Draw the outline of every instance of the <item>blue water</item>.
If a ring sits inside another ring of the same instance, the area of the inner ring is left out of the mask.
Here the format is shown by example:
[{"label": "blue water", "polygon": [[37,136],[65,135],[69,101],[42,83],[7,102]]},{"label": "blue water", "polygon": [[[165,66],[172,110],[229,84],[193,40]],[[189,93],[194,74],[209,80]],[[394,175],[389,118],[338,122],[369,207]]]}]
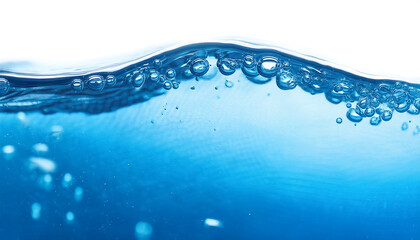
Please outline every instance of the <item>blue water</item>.
[{"label": "blue water", "polygon": [[404,239],[411,240],[420,239],[420,122],[418,118],[420,103],[419,86],[402,80],[384,79],[348,71],[321,60],[284,51],[276,48],[235,42],[215,42],[186,45],[160,51],[131,61],[92,69],[42,75],[28,71],[13,72],[6,68],[0,71],[1,148],[0,171],[0,239]]}]

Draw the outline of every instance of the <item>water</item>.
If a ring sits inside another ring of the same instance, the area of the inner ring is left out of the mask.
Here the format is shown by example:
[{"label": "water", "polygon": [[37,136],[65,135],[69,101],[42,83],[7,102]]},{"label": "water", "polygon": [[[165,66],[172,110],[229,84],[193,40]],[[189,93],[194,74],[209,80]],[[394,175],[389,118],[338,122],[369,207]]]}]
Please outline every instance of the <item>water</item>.
[{"label": "water", "polygon": [[0,233],[3,239],[296,239],[420,239],[420,199],[419,124],[420,94],[418,85],[400,80],[385,79],[347,71],[320,60],[269,47],[233,42],[215,42],[186,45],[164,50],[129,62],[101,67],[94,71],[77,70],[60,74],[39,75],[28,72],[17,73],[4,70],[0,72],[1,147],[0,176]]}]

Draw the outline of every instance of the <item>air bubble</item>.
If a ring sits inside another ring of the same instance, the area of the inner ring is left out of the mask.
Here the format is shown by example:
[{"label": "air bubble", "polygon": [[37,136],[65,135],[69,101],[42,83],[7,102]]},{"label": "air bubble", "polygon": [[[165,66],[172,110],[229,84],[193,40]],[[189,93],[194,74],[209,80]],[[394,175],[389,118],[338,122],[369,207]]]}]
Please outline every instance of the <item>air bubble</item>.
[{"label": "air bubble", "polygon": [[58,141],[59,140],[63,137],[62,136],[64,130],[62,126],[58,125],[53,125],[51,128],[51,135],[54,139]]},{"label": "air bubble", "polygon": [[166,71],[166,75],[168,79],[172,79],[175,78],[176,74],[176,71],[173,69],[169,69]]},{"label": "air bubble", "polygon": [[395,102],[399,104],[404,102],[407,98],[407,95],[405,91],[403,90],[395,90],[393,94],[393,98]]},{"label": "air bubble", "polygon": [[219,220],[210,218],[208,218],[204,220],[204,226],[207,227],[216,227],[220,228],[223,227],[223,223]]},{"label": "air bubble", "polygon": [[242,69],[242,71],[246,76],[251,77],[255,77],[259,75],[258,71],[256,66],[250,67],[246,67],[244,66],[240,69]]},{"label": "air bubble", "polygon": [[236,68],[236,63],[231,59],[227,59],[228,58],[224,59],[219,59],[218,63],[217,61],[217,65],[218,67],[220,72],[224,75],[231,75],[235,72]]},{"label": "air bubble", "polygon": [[12,159],[15,153],[15,147],[12,145],[5,145],[5,147],[4,145],[2,149],[4,157],[4,158],[8,160]]},{"label": "air bubble", "polygon": [[65,189],[66,188],[70,187],[73,183],[73,176],[69,173],[65,173],[62,180],[62,185]]},{"label": "air bubble", "polygon": [[342,121],[342,117],[341,119],[340,117],[336,119],[336,122],[337,124],[341,124],[343,120]]},{"label": "air bubble", "polygon": [[209,64],[207,60],[201,58],[197,58],[193,60],[190,66],[190,70],[193,75],[198,76],[202,76],[208,72],[209,68]]},{"label": "air bubble", "polygon": [[150,80],[154,82],[158,82],[159,80],[159,73],[153,70],[150,72],[150,77],[149,75]]},{"label": "air bubble", "polygon": [[176,81],[172,81],[172,85],[173,89],[178,89],[179,87],[179,83]]},{"label": "air bubble", "polygon": [[231,81],[227,80],[225,82],[225,86],[228,88],[232,88],[234,85],[235,84]]},{"label": "air bubble", "polygon": [[347,103],[346,106],[347,108],[351,108],[352,104],[351,106],[351,103]]},{"label": "air bubble", "polygon": [[408,128],[408,124],[405,122],[404,122],[401,127],[402,132],[403,131],[406,131]]},{"label": "air bubble", "polygon": [[78,187],[75,188],[74,193],[74,198],[76,202],[80,202],[83,198],[83,192],[84,192],[82,188],[78,186]]},{"label": "air bubble", "polygon": [[106,85],[110,87],[111,87],[115,86],[116,82],[116,77],[112,75],[108,75],[106,78]]},{"label": "air bubble", "polygon": [[382,120],[387,121],[389,121],[392,117],[392,112],[389,110],[385,110],[384,112],[383,110],[382,116],[381,114]]},{"label": "air bubble", "polygon": [[171,81],[167,80],[165,82],[164,80],[163,87],[164,89],[169,90],[173,87],[172,86]]},{"label": "air bubble", "polygon": [[0,96],[2,96],[8,93],[10,86],[10,84],[8,80],[4,78],[0,78]]},{"label": "air bubble", "polygon": [[38,180],[38,186],[46,191],[51,191],[53,188],[53,176],[52,178],[51,174],[43,174]]},{"label": "air bubble", "polygon": [[49,173],[53,172],[56,170],[56,166],[55,162],[49,159],[40,157],[30,157],[29,160],[29,168],[32,169],[38,169],[44,172]]},{"label": "air bubble", "polygon": [[98,75],[93,75],[95,76],[90,76],[88,80],[88,87],[91,89],[95,91],[99,91],[103,89],[105,85],[105,82],[102,76]]},{"label": "air bubble", "polygon": [[135,72],[131,78],[131,82],[134,87],[138,87],[138,88],[142,87],[145,82],[145,78],[146,78],[144,74],[145,73],[137,72],[136,73]]},{"label": "air bubble", "polygon": [[297,82],[294,78],[293,75],[288,72],[283,72],[277,76],[276,81],[278,87],[283,90],[288,90],[293,89],[297,86]]},{"label": "air bubble", "polygon": [[42,155],[47,153],[49,149],[47,145],[44,143],[38,143],[34,145],[33,145],[32,149],[34,153],[38,155]]},{"label": "air bubble", "polygon": [[135,235],[137,239],[142,240],[146,240],[150,238],[153,231],[153,228],[149,223],[145,222],[141,222],[143,221],[139,222],[138,222],[135,227]]},{"label": "air bubble", "polygon": [[376,126],[380,124],[381,120],[382,119],[378,116],[375,116],[370,119],[370,124],[374,126]]},{"label": "air bubble", "polygon": [[413,103],[413,104],[416,108],[420,110],[420,98],[416,98]]},{"label": "air bubble", "polygon": [[160,59],[155,59],[153,62],[153,66],[156,68],[160,68],[162,65],[162,61],[161,63]]},{"label": "air bubble", "polygon": [[78,92],[83,90],[84,84],[82,80],[80,79],[74,79],[71,84],[71,86],[74,91],[78,91]]},{"label": "air bubble", "polygon": [[67,223],[69,224],[73,223],[73,222],[75,218],[75,216],[73,212],[69,211],[66,213],[66,214],[65,218]]},{"label": "air bubble", "polygon": [[250,55],[247,55],[244,57],[243,66],[247,68],[252,68],[255,64],[254,57]]},{"label": "air bubble", "polygon": [[277,58],[269,56],[265,57],[262,57],[259,62],[258,65],[258,70],[259,74],[265,77],[270,78],[276,76],[277,73],[279,69],[279,63]]},{"label": "air bubble", "polygon": [[349,120],[353,122],[361,122],[362,120],[362,116],[361,116],[357,113],[355,108],[350,108],[347,113],[346,115]]},{"label": "air bubble", "polygon": [[375,109],[371,107],[368,107],[364,112],[365,116],[368,117],[372,117],[375,113]]},{"label": "air bubble", "polygon": [[40,219],[41,215],[41,213],[42,207],[40,203],[36,202],[31,205],[31,215],[32,219],[36,221]]}]

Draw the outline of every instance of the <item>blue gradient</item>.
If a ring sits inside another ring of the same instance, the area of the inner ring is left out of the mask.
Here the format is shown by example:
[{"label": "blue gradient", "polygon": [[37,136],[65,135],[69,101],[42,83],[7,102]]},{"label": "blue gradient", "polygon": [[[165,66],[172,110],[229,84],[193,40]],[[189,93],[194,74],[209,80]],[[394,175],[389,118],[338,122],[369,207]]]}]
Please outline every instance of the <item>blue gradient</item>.
[{"label": "blue gradient", "polygon": [[[349,98],[333,104],[322,94],[310,94],[301,81],[295,89],[285,91],[278,86],[277,74],[265,73],[269,79],[258,82],[243,73],[239,65],[231,75],[227,64],[224,75],[219,71],[220,67],[209,61],[209,70],[200,77],[187,79],[178,74],[179,88],[166,91],[163,86],[152,90],[160,92],[140,102],[132,102],[90,115],[79,92],[64,97],[78,99],[69,105],[57,107],[53,114],[48,114],[36,105],[1,114],[1,130],[0,146],[14,145],[13,155],[7,147],[0,161],[0,235],[2,239],[252,239],[420,239],[420,132],[418,116],[406,112],[400,113],[387,106],[393,114],[392,119],[373,126],[365,112],[359,115],[363,120],[356,122],[346,116],[348,103],[357,108],[363,103],[361,95],[355,101]],[[358,81],[369,82],[368,89],[378,88],[379,84],[386,84],[394,91],[401,82],[369,79],[328,66],[329,71],[354,77],[347,83],[354,84]],[[57,166],[54,172],[32,162],[31,156],[49,160]],[[49,92],[36,91],[44,102],[62,104]],[[33,203],[41,205],[39,220],[33,217]],[[13,85],[18,80],[9,74],[0,74]],[[218,220],[222,224],[217,226],[206,225],[206,219]],[[48,151],[31,147],[38,143],[46,143]],[[6,94],[2,101],[9,103],[17,99]],[[337,83],[332,77],[325,88]],[[199,76],[204,66],[197,66],[196,71]],[[52,182],[45,181],[46,174],[52,176]],[[32,85],[20,85],[28,91]],[[69,80],[62,85],[71,88]],[[416,97],[409,95],[411,105]],[[302,58],[296,62],[308,63]],[[102,99],[99,93],[93,97]],[[338,125],[337,118],[343,121]]]}]

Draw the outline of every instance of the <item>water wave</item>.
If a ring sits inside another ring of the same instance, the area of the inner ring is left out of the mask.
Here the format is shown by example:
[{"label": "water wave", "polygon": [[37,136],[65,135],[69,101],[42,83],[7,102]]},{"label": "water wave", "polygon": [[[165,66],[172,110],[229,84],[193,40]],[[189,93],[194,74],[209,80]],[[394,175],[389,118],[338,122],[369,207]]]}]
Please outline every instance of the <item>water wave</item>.
[{"label": "water wave", "polygon": [[[183,81],[204,79],[210,80],[221,74],[227,76],[237,73],[255,84],[265,84],[275,79],[278,88],[282,90],[291,90],[298,87],[311,94],[324,94],[327,100],[334,104],[346,103],[348,110],[346,116],[350,121],[359,122],[368,117],[371,125],[377,125],[382,121],[389,121],[395,112],[407,112],[415,115],[419,114],[420,104],[420,90],[418,85],[402,81],[370,76],[345,69],[315,58],[292,53],[285,50],[239,42],[204,42],[184,45],[163,50],[136,60],[92,70],[47,75],[18,73],[10,71],[0,71],[0,112],[40,111],[46,114],[58,112],[83,112],[93,114],[111,111],[146,100],[170,90],[177,90]],[[343,119],[337,119],[337,123],[341,123]]]}]

